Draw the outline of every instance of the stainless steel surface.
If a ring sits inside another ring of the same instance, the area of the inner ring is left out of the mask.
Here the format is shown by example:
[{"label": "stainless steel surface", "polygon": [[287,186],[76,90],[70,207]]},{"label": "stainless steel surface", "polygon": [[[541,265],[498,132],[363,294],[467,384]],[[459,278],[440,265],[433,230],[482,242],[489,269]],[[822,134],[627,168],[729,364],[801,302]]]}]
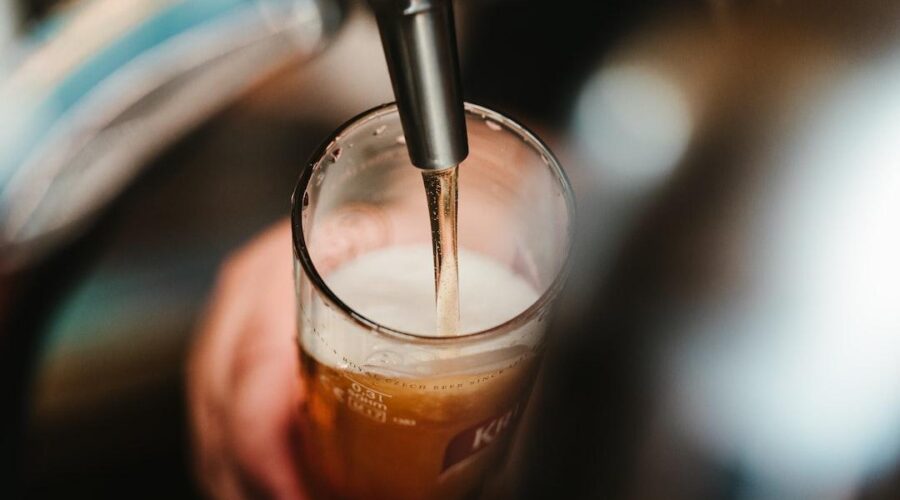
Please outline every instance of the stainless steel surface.
[{"label": "stainless steel surface", "polygon": [[369,0],[376,15],[411,161],[418,168],[439,170],[455,166],[464,160],[468,153],[468,148],[463,106],[452,4],[450,0]]}]

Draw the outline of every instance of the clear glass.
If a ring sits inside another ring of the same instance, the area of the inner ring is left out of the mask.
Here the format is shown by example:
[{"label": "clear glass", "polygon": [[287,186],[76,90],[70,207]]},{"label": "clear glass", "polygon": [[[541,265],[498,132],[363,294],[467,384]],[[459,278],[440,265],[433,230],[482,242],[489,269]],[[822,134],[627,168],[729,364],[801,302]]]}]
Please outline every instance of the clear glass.
[{"label": "clear glass", "polygon": [[[466,104],[470,154],[459,168],[459,234],[461,282],[467,279],[465,253],[486,258],[527,285],[535,297],[515,312],[488,325],[450,337],[439,337],[427,326],[408,332],[377,321],[352,308],[333,290],[338,270],[364,256],[406,246],[430,247],[430,227],[421,172],[409,164],[396,106],[387,104],[358,116],[339,129],[322,147],[303,173],[294,194],[292,212],[302,391],[301,425],[304,478],[318,498],[459,498],[475,493],[506,453],[517,419],[527,401],[538,364],[544,330],[543,318],[562,283],[571,243],[573,201],[570,186],[557,160],[540,140],[516,122],[492,110]],[[505,294],[488,283],[475,288],[488,299],[474,306],[491,307],[492,293]],[[359,286],[379,286],[359,276]]]}]

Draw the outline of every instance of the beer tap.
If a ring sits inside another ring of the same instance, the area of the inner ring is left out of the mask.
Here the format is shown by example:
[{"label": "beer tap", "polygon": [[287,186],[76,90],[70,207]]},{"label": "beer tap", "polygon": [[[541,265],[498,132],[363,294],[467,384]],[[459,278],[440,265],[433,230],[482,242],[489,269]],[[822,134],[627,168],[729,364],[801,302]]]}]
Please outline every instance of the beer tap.
[{"label": "beer tap", "polygon": [[468,148],[452,6],[452,0],[369,0],[376,17],[411,162],[422,170],[442,170],[456,166],[467,157]]}]

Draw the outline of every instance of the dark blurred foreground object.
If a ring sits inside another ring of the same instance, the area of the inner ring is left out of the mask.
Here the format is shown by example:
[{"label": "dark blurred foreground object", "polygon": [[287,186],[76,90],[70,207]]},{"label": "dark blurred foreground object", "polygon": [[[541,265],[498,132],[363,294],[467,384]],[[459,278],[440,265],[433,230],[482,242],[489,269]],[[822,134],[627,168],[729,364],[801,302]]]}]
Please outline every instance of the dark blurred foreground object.
[{"label": "dark blurred foreground object", "polygon": [[[600,199],[581,204],[584,244],[568,294],[552,325],[553,344],[513,485],[507,493],[511,498],[760,499],[899,498],[900,494],[900,159],[900,26],[896,5],[868,2],[838,8],[831,2],[817,5],[809,23],[804,10],[783,9],[735,11],[720,22],[652,31],[636,50],[623,50],[612,64],[643,68],[685,100],[691,140],[683,155],[656,172],[656,181],[608,266],[597,265]],[[654,120],[652,112],[630,117]]]},{"label": "dark blurred foreground object", "polygon": [[593,69],[592,63],[606,55],[607,51],[640,24],[659,17],[668,9],[677,8],[677,12],[704,12],[708,6],[704,0],[680,0],[675,7],[664,0],[568,0],[563,4],[542,1],[500,0],[457,0],[463,12],[470,14],[462,26],[465,42],[462,46],[465,99],[493,108],[524,115],[546,126],[564,127],[579,87]]}]

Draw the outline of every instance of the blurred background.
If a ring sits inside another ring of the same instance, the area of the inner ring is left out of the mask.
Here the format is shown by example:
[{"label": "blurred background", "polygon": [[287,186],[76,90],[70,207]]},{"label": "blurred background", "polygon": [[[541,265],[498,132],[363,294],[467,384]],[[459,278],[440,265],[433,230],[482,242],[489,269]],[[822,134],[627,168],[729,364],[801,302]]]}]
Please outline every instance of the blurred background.
[{"label": "blurred background", "polygon": [[[466,99],[512,115],[544,137],[566,166],[577,194],[582,227],[576,274],[554,324],[557,340],[530,424],[547,430],[522,444],[516,497],[544,498],[565,490],[574,498],[900,498],[900,66],[900,3],[893,0],[568,0],[457,0],[456,9]],[[196,497],[187,461],[182,368],[191,335],[222,258],[263,228],[288,214],[290,191],[313,148],[344,120],[393,98],[375,24],[362,2],[310,0],[0,0],[0,382],[4,397],[0,442],[10,490],[31,497]]]}]

